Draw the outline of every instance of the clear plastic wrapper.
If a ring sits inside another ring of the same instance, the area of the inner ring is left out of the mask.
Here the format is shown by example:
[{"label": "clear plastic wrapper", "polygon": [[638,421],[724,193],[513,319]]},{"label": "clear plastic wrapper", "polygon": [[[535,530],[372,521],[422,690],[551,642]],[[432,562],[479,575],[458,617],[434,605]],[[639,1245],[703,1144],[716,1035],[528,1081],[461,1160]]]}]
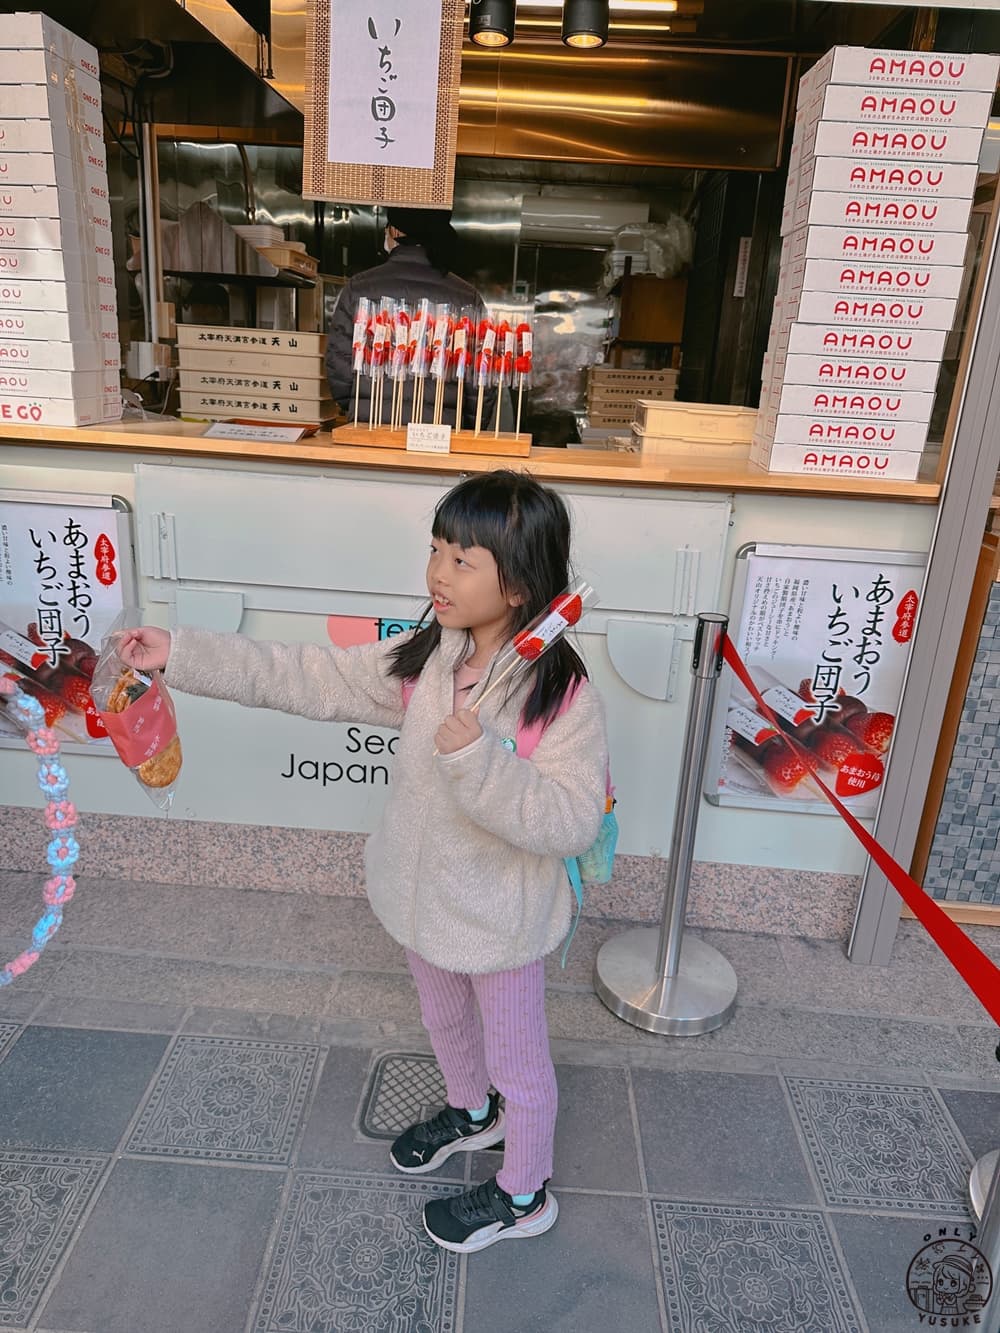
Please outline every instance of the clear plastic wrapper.
[{"label": "clear plastic wrapper", "polygon": [[117,647],[126,628],[139,623],[138,609],[130,608],[118,618],[103,641],[92,684],[93,698],[116,751],[156,807],[167,812],[172,802],[177,778],[181,770],[182,755],[173,702],[160,672],[145,674],[123,664],[118,656]]},{"label": "clear plastic wrapper", "polygon": [[0,673],[12,677],[25,693],[37,699],[44,709],[46,724],[67,740],[84,742],[106,736],[90,692],[91,681],[98,656],[87,642],[64,634],[62,640],[53,644],[44,641],[34,623],[27,625],[23,633],[0,621]]}]

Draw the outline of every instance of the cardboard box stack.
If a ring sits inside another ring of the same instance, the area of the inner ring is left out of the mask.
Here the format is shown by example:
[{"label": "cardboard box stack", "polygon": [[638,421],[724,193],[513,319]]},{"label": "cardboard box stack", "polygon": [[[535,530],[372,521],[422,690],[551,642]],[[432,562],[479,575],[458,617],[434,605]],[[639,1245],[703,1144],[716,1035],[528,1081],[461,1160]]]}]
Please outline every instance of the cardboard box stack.
[{"label": "cardboard box stack", "polygon": [[673,369],[655,370],[621,369],[604,365],[589,367],[587,374],[587,414],[591,426],[599,428],[630,428],[635,418],[637,399],[673,400],[675,394],[678,371]]},{"label": "cardboard box stack", "polygon": [[179,364],[180,415],[207,420],[247,420],[286,424],[314,425],[331,419],[335,414],[324,369],[325,335],[292,331],[187,325],[176,326]]},{"label": "cardboard box stack", "polygon": [[122,414],[119,340],[98,53],[95,48],[39,13],[6,14],[0,24],[0,422],[72,426],[119,420]]},{"label": "cardboard box stack", "polygon": [[830,51],[801,80],[782,226],[783,240],[778,287],[750,460],[771,471],[915,478],[926,440],[941,359],[963,281],[968,225],[983,134],[988,121],[1000,66],[999,57],[838,47]]}]

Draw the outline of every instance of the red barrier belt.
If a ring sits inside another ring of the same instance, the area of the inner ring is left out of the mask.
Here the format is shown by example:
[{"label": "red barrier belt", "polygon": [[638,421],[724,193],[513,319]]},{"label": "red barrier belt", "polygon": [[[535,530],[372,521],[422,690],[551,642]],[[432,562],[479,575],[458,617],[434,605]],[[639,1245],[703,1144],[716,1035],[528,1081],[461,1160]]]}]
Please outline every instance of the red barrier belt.
[{"label": "red barrier belt", "polygon": [[730,637],[726,634],[723,645],[725,660],[753,698],[758,710],[775,729],[781,739],[807,767],[823,793],[835,808],[905,902],[960,974],[993,1019],[1000,1026],[1000,968],[984,953],[871,835],[820,778],[809,751],[785,732],[753,682]]}]

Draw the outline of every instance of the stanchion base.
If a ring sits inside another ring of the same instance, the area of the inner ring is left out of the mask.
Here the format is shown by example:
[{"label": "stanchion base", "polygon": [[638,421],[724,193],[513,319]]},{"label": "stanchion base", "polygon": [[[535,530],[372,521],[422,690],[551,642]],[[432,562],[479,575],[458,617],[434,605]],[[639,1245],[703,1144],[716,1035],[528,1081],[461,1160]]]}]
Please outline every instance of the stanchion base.
[{"label": "stanchion base", "polygon": [[978,1160],[972,1169],[969,1182],[969,1197],[972,1210],[977,1221],[981,1221],[983,1212],[991,1183],[995,1174],[1000,1167],[1000,1148],[987,1153]]},{"label": "stanchion base", "polygon": [[655,974],[660,930],[653,928],[635,928],[606,942],[600,949],[595,966],[594,988],[601,1001],[618,1017],[643,1030],[664,1034],[694,1036],[720,1028],[733,1014],[738,983],[735,972],[726,958],[716,949],[690,934],[683,938],[677,975],[664,981]]}]

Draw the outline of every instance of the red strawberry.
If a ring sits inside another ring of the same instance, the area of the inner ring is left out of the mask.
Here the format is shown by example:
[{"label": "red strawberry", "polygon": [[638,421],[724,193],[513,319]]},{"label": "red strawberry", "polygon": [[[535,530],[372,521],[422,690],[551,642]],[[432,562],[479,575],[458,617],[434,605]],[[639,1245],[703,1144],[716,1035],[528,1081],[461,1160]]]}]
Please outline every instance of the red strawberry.
[{"label": "red strawberry", "polygon": [[30,622],[26,629],[26,637],[35,645],[41,647],[47,647],[44,640],[40,637],[36,622]]},{"label": "red strawberry", "polygon": [[34,697],[42,704],[45,714],[45,721],[47,726],[51,727],[67,713],[66,703],[58,696],[32,680],[24,679],[20,682],[23,690]]},{"label": "red strawberry", "polygon": [[838,770],[853,757],[857,755],[857,746],[853,736],[838,728],[821,728],[810,738],[809,745],[820,760]]},{"label": "red strawberry", "polygon": [[0,663],[11,666],[17,666],[16,660],[12,655],[0,649]]},{"label": "red strawberry", "polygon": [[58,687],[58,691],[62,699],[72,707],[82,713],[86,713],[93,705],[87,680],[81,675],[67,673],[63,677]]},{"label": "red strawberry", "polygon": [[784,792],[791,792],[807,776],[808,770],[800,757],[784,744],[777,744],[770,748],[763,758],[763,768],[772,785],[779,788]]},{"label": "red strawberry", "polygon": [[812,703],[816,702],[812,689],[812,681],[808,678],[803,678],[800,682],[797,692],[799,696],[808,703]]},{"label": "red strawberry", "polygon": [[894,728],[894,716],[885,712],[872,712],[858,715],[847,719],[845,726],[859,741],[877,754],[883,754],[888,750]]}]

